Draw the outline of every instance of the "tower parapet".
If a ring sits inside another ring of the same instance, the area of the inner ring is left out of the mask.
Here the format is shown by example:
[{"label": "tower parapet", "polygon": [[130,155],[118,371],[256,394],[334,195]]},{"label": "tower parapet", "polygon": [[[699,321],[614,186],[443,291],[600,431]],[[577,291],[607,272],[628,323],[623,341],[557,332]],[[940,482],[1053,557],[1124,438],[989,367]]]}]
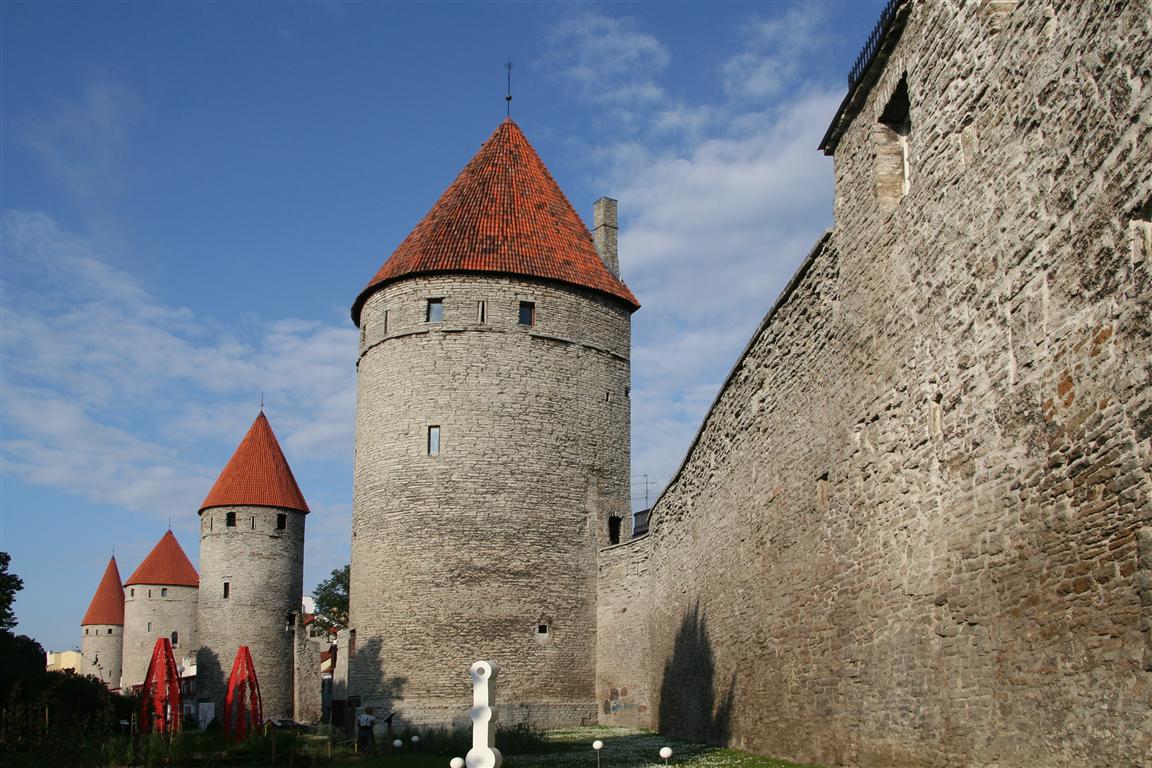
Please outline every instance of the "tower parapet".
[{"label": "tower parapet", "polygon": [[637,300],[601,258],[590,234],[515,123],[505,121],[357,298],[352,313],[361,328],[354,490],[350,622],[358,640],[349,662],[349,690],[365,704],[398,711],[410,723],[448,722],[467,706],[459,675],[477,658],[499,658],[506,671],[501,718],[506,722],[528,721],[539,727],[574,725],[595,720],[596,552],[609,541],[609,520],[626,515],[629,507],[630,319]]},{"label": "tower parapet", "polygon": [[197,602],[199,576],[170,529],[124,584],[124,625],[122,686],[126,688],[143,684],[156,639],[165,636],[171,641],[175,654],[180,655],[197,646]]},{"label": "tower parapet", "polygon": [[269,423],[262,411],[221,473],[200,509],[202,587],[199,603],[200,646],[197,655],[197,698],[214,703],[221,713],[229,667],[239,646],[248,645],[259,680],[266,717],[293,717],[293,626],[301,605],[303,589],[303,551],[306,516],[309,510]]},{"label": "tower parapet", "polygon": [[82,633],[80,674],[98,676],[110,689],[119,689],[121,680],[124,631],[124,595],[116,558],[112,555],[87,611],[81,621]]}]

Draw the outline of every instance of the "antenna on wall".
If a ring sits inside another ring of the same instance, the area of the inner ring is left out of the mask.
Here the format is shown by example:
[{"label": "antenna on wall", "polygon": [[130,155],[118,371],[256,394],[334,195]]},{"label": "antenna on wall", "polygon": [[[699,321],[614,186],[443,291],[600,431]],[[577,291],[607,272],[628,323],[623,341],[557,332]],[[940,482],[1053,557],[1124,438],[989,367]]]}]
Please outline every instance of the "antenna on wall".
[{"label": "antenna on wall", "polygon": [[513,63],[509,60],[505,65],[507,72],[507,89],[505,98],[506,100],[506,116],[510,118],[510,107],[512,99],[511,90],[511,72],[513,68]]}]

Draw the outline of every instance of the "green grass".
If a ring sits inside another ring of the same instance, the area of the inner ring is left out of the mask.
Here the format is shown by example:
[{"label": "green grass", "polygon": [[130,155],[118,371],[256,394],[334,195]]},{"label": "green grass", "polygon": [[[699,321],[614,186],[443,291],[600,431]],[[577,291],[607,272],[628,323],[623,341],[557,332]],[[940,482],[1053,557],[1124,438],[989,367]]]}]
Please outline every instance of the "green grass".
[{"label": "green grass", "polygon": [[[820,768],[719,747],[682,741],[643,731],[603,727],[588,727],[566,731],[554,731],[543,734],[543,743],[536,745],[526,742],[517,750],[497,737],[497,747],[502,751],[504,768],[597,768],[596,754],[591,745],[595,739],[605,742],[600,754],[599,768],[664,768],[664,761],[657,756],[662,746],[672,747],[673,755],[668,762],[668,768]],[[419,745],[414,751],[406,744],[403,754],[381,754],[363,758],[357,763],[367,768],[447,768],[451,754],[432,754]],[[465,756],[462,749],[457,756]]]}]

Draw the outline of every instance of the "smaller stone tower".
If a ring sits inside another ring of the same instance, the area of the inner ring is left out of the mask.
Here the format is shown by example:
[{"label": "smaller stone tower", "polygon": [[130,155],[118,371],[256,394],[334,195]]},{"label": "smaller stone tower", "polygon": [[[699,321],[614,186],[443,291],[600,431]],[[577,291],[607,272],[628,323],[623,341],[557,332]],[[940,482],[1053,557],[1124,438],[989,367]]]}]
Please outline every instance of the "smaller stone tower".
[{"label": "smaller stone tower", "polygon": [[197,646],[197,603],[199,579],[198,574],[171,530],[168,530],[147,557],[124,584],[124,640],[122,688],[143,684],[157,637],[168,637],[172,642],[174,654],[178,660]]},{"label": "smaller stone tower", "polygon": [[121,676],[124,633],[124,595],[117,563],[114,555],[110,560],[87,611],[82,620],[81,674],[97,676],[111,689],[119,689]]},{"label": "smaller stone tower", "polygon": [[197,657],[197,695],[200,701],[212,701],[221,712],[226,683],[238,646],[249,646],[260,685],[264,714],[269,717],[293,717],[293,627],[301,606],[303,586],[303,551],[307,506],[264,412],[260,413],[200,507],[202,584],[199,606],[200,647]]}]

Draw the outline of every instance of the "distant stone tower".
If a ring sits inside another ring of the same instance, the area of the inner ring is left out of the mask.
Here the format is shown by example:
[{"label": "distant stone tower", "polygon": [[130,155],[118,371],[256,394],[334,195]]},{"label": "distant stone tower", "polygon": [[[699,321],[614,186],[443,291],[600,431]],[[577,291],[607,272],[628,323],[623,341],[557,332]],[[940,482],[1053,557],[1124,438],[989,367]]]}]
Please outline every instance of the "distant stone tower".
[{"label": "distant stone tower", "polygon": [[308,508],[264,412],[260,413],[213,486],[200,509],[202,586],[199,605],[200,649],[197,655],[197,693],[199,700],[215,702],[218,715],[221,711],[226,682],[239,645],[249,646],[259,682],[266,717],[293,717],[293,636],[291,629],[302,602],[305,524]]},{"label": "distant stone tower", "polygon": [[177,660],[196,647],[198,574],[170,529],[124,584],[124,623],[122,688],[144,683],[148,665],[158,637],[169,637]]},{"label": "distant stone tower", "polygon": [[80,674],[97,676],[111,689],[118,689],[120,685],[124,636],[124,595],[117,563],[113,555],[108,564],[81,624],[82,628],[81,659]]},{"label": "distant stone tower", "polygon": [[349,679],[352,695],[416,724],[457,720],[468,710],[469,665],[479,658],[497,660],[503,667],[500,692],[502,722],[529,721],[541,727],[594,722],[597,548],[620,536],[621,521],[629,517],[630,317],[639,304],[617,275],[614,200],[598,202],[595,241],[514,121],[506,120],[354,301],[351,317],[361,329],[354,490],[350,623],[356,634]]}]

